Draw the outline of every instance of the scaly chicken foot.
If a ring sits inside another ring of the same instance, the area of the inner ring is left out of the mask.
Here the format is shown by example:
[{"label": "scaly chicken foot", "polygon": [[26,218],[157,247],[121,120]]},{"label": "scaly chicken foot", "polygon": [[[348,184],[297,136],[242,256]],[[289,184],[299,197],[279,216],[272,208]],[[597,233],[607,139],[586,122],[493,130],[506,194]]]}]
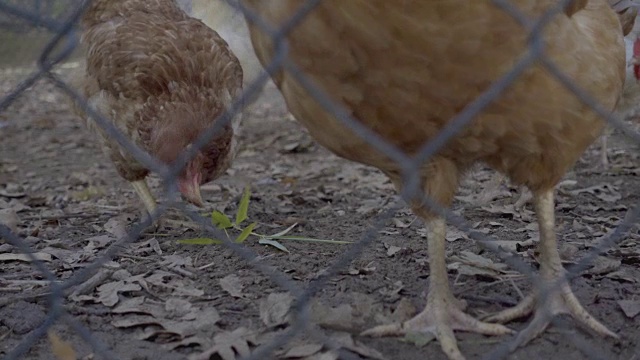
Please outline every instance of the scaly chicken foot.
[{"label": "scaly chicken foot", "polygon": [[[516,306],[488,317],[484,320],[495,322],[504,323],[534,313],[534,317],[530,324],[518,334],[516,340],[512,343],[511,350],[515,350],[517,347],[525,345],[538,336],[543,333],[550,324],[555,316],[564,314],[569,315],[573,318],[584,328],[592,330],[602,336],[607,336],[618,338],[618,336],[603,325],[587,311],[573,293],[568,283],[564,283],[559,289],[549,289],[545,301],[539,301],[537,295],[531,294],[524,299]],[[553,279],[546,282],[549,284],[557,284],[557,279]]]},{"label": "scaly chicken foot", "polygon": [[386,336],[401,336],[413,333],[430,333],[438,340],[444,353],[452,360],[460,360],[464,358],[458,347],[454,331],[458,330],[478,333],[486,335],[500,335],[513,333],[513,331],[502,325],[482,322],[463,312],[463,307],[451,292],[447,278],[444,249],[445,223],[441,218],[430,221],[428,228],[429,232],[428,237],[429,255],[431,272],[429,293],[427,297],[427,305],[423,311],[411,319],[405,322],[378,326],[363,332],[363,336],[381,337]]},{"label": "scaly chicken foot", "polygon": [[430,297],[424,310],[416,316],[406,322],[378,326],[363,332],[363,336],[381,337],[386,336],[402,336],[413,333],[428,333],[433,335],[440,343],[442,349],[449,359],[456,360],[465,359],[458,347],[454,331],[474,332],[486,335],[501,335],[513,333],[513,331],[501,325],[488,323],[477,320],[462,310],[453,296],[436,294]]},{"label": "scaly chicken foot", "polygon": [[563,268],[557,247],[557,241],[555,233],[554,205],[553,190],[542,192],[534,195],[540,230],[540,255],[541,287],[526,297],[516,306],[493,315],[486,318],[487,321],[502,323],[534,313],[534,317],[529,326],[520,332],[512,346],[512,350],[526,344],[539,335],[548,327],[554,317],[561,314],[566,314],[572,317],[583,327],[592,330],[602,336],[607,336],[618,338],[618,336],[603,325],[584,308],[572,291],[568,281],[564,276],[566,272]]}]

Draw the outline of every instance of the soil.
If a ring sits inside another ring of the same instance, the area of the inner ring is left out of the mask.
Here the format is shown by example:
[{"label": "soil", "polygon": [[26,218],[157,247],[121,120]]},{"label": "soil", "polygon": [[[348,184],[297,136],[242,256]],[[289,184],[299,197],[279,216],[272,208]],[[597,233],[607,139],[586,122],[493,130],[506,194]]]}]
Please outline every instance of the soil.
[{"label": "soil", "polygon": [[[72,286],[59,301],[65,315],[55,319],[48,280],[65,281],[102,257],[124,226],[130,227],[140,219],[143,208],[131,186],[119,177],[81,121],[73,116],[64,94],[43,79],[0,112],[0,209],[5,223],[13,224],[22,242],[42,257],[49,276],[20,256],[21,249],[0,241],[0,355],[4,356],[27,344],[24,359],[66,359],[60,351],[72,349],[79,359],[103,358],[102,348],[121,359],[195,359],[209,348],[213,359],[242,353],[243,345],[252,351],[286,331],[294,320],[284,317],[291,300],[283,283],[304,290],[329,271],[336,271],[313,297],[308,329],[264,358],[298,358],[333,359],[330,344],[343,359],[446,359],[435,340],[422,347],[399,338],[372,339],[358,335],[364,328],[407,317],[425,306],[429,272],[424,225],[404,205],[380,226],[379,216],[397,200],[392,184],[377,170],[338,158],[315,143],[302,126],[291,117],[277,91],[271,87],[246,112],[241,152],[228,173],[203,189],[206,207],[197,211],[206,215],[215,209],[233,218],[244,186],[252,186],[247,222],[257,222],[255,233],[273,234],[297,223],[288,235],[356,242],[352,245],[280,240],[289,253],[259,242],[251,235],[241,246],[252,260],[222,245],[185,245],[178,240],[208,236],[203,230],[177,226],[147,229],[135,242],[120,246],[115,256],[100,269],[103,276],[82,292]],[[640,244],[635,226],[617,245],[606,247],[587,269],[572,280],[572,288],[585,307],[619,336],[620,340],[604,339],[580,330],[570,318],[555,324],[546,333],[506,357],[512,359],[636,359],[640,354],[640,316],[633,315],[640,299]],[[610,168],[599,169],[599,144],[589,149],[557,192],[557,230],[567,267],[590,254],[606,235],[611,233],[640,199],[640,170],[636,146],[617,132],[609,139]],[[466,301],[468,313],[478,317],[514,305],[531,287],[531,280],[501,262],[497,256],[450,227],[447,252],[452,288],[457,297]],[[503,183],[484,205],[476,202],[495,174],[479,166],[465,181],[453,209],[474,228],[500,241],[510,241],[519,259],[535,268],[536,253],[531,245],[538,237],[531,204],[515,210],[518,189]],[[470,359],[497,358],[510,336],[489,337],[461,332],[456,334],[463,353]],[[0,78],[0,95],[4,96],[29,74],[29,68],[5,67]],[[369,240],[356,257],[335,268],[351,248]],[[61,340],[55,345],[39,327],[46,321],[54,321],[52,336]],[[163,186],[157,178],[150,179],[152,189],[163,201]],[[523,329],[531,319],[527,318],[507,324],[515,330]],[[181,218],[174,210],[165,218]]]}]

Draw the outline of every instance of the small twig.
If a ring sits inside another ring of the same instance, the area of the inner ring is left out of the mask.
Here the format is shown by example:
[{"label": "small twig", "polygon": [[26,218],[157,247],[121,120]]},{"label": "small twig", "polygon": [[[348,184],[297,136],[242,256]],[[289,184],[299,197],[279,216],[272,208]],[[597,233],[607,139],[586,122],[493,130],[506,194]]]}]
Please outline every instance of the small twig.
[{"label": "small twig", "polygon": [[517,285],[513,280],[513,278],[509,278],[508,280],[510,283],[514,288],[518,294],[521,300],[524,300],[525,296],[524,295]]},{"label": "small twig", "polygon": [[24,284],[28,284],[45,286],[50,284],[50,282],[46,280],[4,280],[1,282],[5,283]]},{"label": "small twig", "polygon": [[462,297],[466,299],[477,301],[480,301],[490,303],[500,303],[504,305],[510,306],[514,306],[517,305],[517,302],[512,300],[509,298],[501,296],[494,296],[496,297],[491,296],[469,295],[463,295]]},{"label": "small twig", "polygon": [[489,287],[507,282],[513,282],[515,278],[515,280],[522,280],[528,278],[522,274],[516,274],[508,276],[503,277],[499,280],[496,280],[492,282],[486,283],[478,283],[456,293],[461,296],[463,293],[478,289],[479,288],[484,288]]},{"label": "small twig", "polygon": [[101,285],[104,281],[111,277],[115,270],[104,269],[100,269],[97,273],[90,278],[84,282],[76,286],[70,296],[71,298],[86,294],[94,290],[97,286]]},{"label": "small twig", "polygon": [[0,288],[0,292],[20,292],[24,290],[20,287],[2,287],[4,288]]},{"label": "small twig", "polygon": [[83,214],[66,214],[56,215],[34,216],[28,216],[23,219],[27,221],[36,220],[57,220],[75,218],[89,218],[98,217],[102,215],[103,215],[103,213],[99,214],[87,214],[81,213]]},{"label": "small twig", "polygon": [[45,290],[38,292],[34,293],[15,296],[12,297],[0,298],[0,307],[2,307],[18,301],[23,300],[32,299],[47,296],[51,293],[48,290],[44,291]]},{"label": "small twig", "polygon": [[168,271],[177,273],[177,274],[185,276],[191,279],[195,279],[196,277],[196,275],[188,270],[177,267],[166,267],[165,269]]},{"label": "small twig", "polygon": [[102,205],[95,205],[96,207],[104,209],[111,210],[119,212],[126,209],[128,208],[125,206],[120,206]]},{"label": "small twig", "polygon": [[102,316],[111,314],[111,309],[107,308],[101,308],[95,309],[89,308],[85,306],[81,306],[77,304],[70,304],[64,307],[66,308],[66,309],[74,312],[77,314],[82,314]]},{"label": "small twig", "polygon": [[133,255],[128,254],[124,253],[121,253],[117,256],[124,258],[141,261],[149,260],[149,258],[148,257],[144,257]]},{"label": "small twig", "polygon": [[208,268],[213,266],[219,263],[218,261],[213,261],[215,262],[212,262],[208,264],[198,267],[197,270],[203,270],[208,269]]}]

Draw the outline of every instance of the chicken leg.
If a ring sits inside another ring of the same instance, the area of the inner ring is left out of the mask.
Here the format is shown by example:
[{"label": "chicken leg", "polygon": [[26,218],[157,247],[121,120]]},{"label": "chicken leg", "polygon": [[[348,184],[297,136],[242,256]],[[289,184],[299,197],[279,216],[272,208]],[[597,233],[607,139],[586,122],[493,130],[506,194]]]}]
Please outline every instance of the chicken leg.
[{"label": "chicken leg", "polygon": [[445,232],[446,228],[445,221],[441,218],[436,218],[428,221],[428,247],[430,270],[430,283],[426,306],[424,310],[413,318],[403,323],[377,326],[362,333],[362,335],[378,337],[387,336],[400,336],[415,332],[431,333],[437,338],[444,353],[452,360],[459,360],[464,358],[457,345],[457,341],[454,334],[454,330],[473,332],[489,335],[499,335],[512,333],[513,331],[501,325],[482,322],[463,312],[461,305],[452,293],[448,283],[445,259]]},{"label": "chicken leg", "polygon": [[600,167],[604,170],[608,170],[609,168],[608,149],[608,137],[612,131],[607,127],[606,127],[603,134],[602,135],[601,139],[600,154]]},{"label": "chicken leg", "polygon": [[156,210],[157,204],[155,199],[147,185],[146,181],[147,180],[143,178],[142,180],[132,181],[131,184],[142,201],[148,213],[148,214],[152,214]]},{"label": "chicken leg", "polygon": [[538,286],[536,292],[526,297],[516,306],[486,318],[486,320],[502,323],[534,313],[534,319],[528,327],[521,331],[513,345],[512,350],[527,343],[542,333],[547,327],[555,315],[564,314],[570,315],[583,327],[590,329],[603,336],[619,337],[587,312],[573,293],[567,280],[563,278],[565,273],[557,247],[557,241],[555,231],[554,200],[553,189],[534,193],[534,199],[540,231],[540,274],[541,286]]},{"label": "chicken leg", "polygon": [[[147,216],[150,216],[157,208],[157,203],[147,184],[145,179],[136,181],[132,181],[131,184],[143,203],[147,212]],[[164,226],[187,227],[197,229],[197,224],[187,221],[177,220],[173,219],[160,218],[156,220],[155,226],[153,223],[152,227],[155,231]]]}]

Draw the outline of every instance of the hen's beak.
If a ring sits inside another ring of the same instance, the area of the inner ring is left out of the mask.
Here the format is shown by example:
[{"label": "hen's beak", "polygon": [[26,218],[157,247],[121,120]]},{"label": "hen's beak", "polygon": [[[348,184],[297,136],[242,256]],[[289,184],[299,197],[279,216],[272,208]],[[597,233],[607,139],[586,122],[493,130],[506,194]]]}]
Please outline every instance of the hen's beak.
[{"label": "hen's beak", "polygon": [[199,176],[194,176],[190,178],[180,178],[178,185],[179,190],[186,200],[191,203],[199,207],[203,207],[204,203],[201,196],[200,189],[200,181]]}]

